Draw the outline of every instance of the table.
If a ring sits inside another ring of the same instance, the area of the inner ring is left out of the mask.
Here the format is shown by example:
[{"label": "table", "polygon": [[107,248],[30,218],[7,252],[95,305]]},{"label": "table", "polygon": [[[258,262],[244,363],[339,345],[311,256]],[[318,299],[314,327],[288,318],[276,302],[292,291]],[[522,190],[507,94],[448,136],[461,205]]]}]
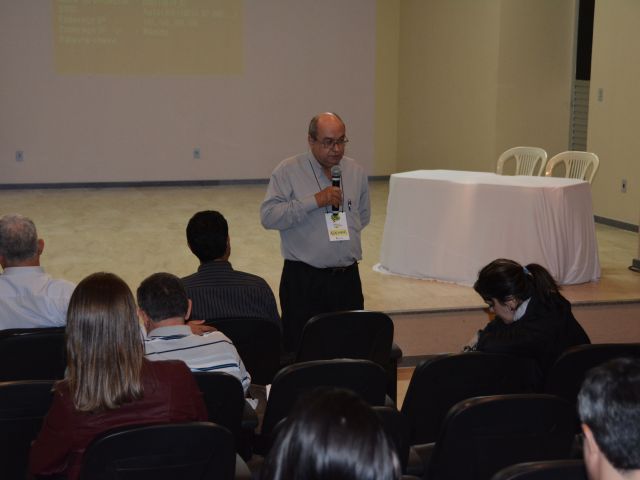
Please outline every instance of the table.
[{"label": "table", "polygon": [[590,183],[581,180],[551,177],[521,176],[505,176],[492,173],[442,170],[420,170],[391,175],[386,217],[379,264],[374,267],[378,271],[414,277],[435,279],[472,286],[481,267],[498,258],[509,258],[522,264],[537,263],[546,267],[559,284],[575,284],[598,280],[600,269],[592,207]]}]

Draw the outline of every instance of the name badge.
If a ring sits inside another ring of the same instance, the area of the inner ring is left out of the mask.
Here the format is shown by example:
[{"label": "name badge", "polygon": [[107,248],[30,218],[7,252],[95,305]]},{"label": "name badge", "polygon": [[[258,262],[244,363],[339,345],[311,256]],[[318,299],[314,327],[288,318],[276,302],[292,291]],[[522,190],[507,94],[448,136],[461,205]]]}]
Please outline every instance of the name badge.
[{"label": "name badge", "polygon": [[350,239],[348,230],[347,215],[343,212],[333,212],[325,214],[329,238],[330,241],[347,241]]}]

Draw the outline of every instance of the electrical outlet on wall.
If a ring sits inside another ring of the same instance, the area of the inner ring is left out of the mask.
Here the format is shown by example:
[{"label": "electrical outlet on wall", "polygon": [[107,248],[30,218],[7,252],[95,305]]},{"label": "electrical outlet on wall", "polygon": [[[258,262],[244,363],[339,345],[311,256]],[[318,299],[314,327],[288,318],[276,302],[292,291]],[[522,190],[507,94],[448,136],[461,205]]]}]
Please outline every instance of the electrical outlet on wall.
[{"label": "electrical outlet on wall", "polygon": [[197,159],[196,160],[201,158],[201,151],[199,147],[195,147],[193,150],[193,159]]},{"label": "electrical outlet on wall", "polygon": [[626,193],[627,191],[627,179],[622,179],[621,182],[621,191],[622,193]]},{"label": "electrical outlet on wall", "polygon": [[17,150],[15,153],[15,160],[16,162],[20,162],[24,161],[24,151],[20,150]]}]

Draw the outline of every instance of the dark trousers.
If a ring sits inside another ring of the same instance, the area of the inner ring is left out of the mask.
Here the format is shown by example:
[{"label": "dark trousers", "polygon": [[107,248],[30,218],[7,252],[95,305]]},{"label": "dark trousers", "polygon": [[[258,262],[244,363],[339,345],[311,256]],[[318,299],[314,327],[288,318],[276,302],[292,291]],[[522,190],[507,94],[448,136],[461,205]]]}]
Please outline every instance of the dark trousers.
[{"label": "dark trousers", "polygon": [[285,260],[282,273],[279,292],[282,315],[284,346],[287,351],[296,352],[304,326],[308,320],[317,314],[336,311],[349,310],[360,310],[364,308],[364,301],[357,261],[348,267],[319,269],[301,262]]}]

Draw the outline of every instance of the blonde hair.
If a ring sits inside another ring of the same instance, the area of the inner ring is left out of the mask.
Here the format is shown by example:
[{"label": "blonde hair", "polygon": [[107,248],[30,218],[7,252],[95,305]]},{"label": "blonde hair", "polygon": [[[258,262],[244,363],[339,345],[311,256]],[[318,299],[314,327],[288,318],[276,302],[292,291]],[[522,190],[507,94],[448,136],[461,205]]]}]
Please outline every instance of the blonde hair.
[{"label": "blonde hair", "polygon": [[79,411],[93,412],[114,409],[125,403],[141,398],[143,394],[141,378],[144,350],[134,298],[131,291],[124,281],[114,274],[101,272],[92,274],[81,281],[72,294],[68,310],[66,333],[67,367],[65,378],[72,396],[75,408]]}]

